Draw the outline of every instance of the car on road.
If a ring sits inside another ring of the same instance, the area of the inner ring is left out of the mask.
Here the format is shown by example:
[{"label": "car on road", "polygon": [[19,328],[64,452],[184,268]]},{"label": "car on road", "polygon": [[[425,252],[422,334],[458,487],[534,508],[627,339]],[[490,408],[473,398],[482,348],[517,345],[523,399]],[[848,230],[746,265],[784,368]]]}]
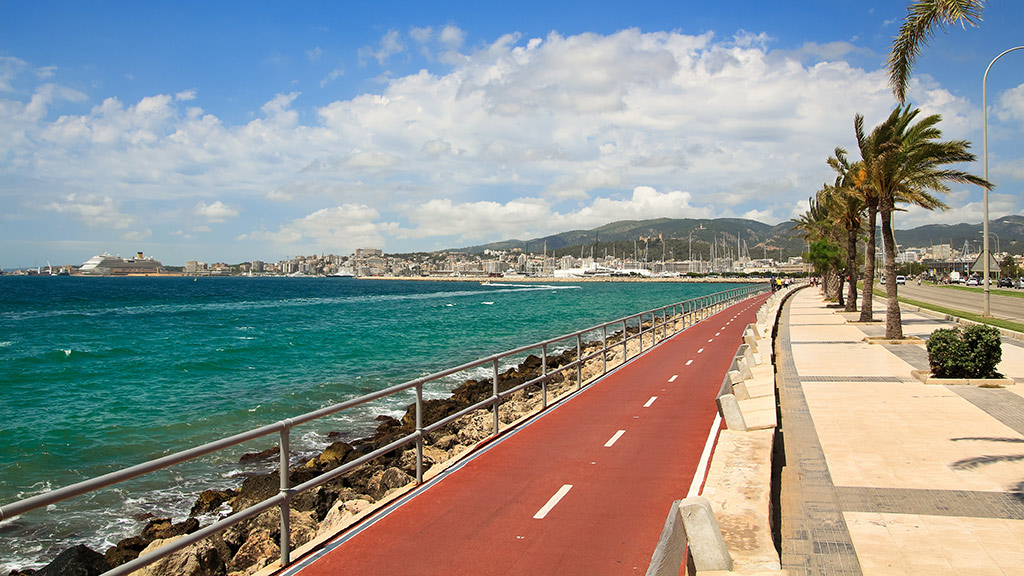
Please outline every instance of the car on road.
[{"label": "car on road", "polygon": [[967,280],[966,285],[969,286],[979,286],[981,282],[980,283],[981,278],[976,276],[972,276]]},{"label": "car on road", "polygon": [[1020,289],[1024,289],[1024,277],[1021,277],[1016,280],[1014,284],[1014,288]]},{"label": "car on road", "polygon": [[905,285],[906,283],[906,277],[902,275],[898,275],[896,278],[896,284],[899,285]]},{"label": "car on road", "polygon": [[1000,277],[998,281],[998,287],[1002,287],[1009,288],[1013,287],[1014,283],[1013,279],[1009,277]]}]

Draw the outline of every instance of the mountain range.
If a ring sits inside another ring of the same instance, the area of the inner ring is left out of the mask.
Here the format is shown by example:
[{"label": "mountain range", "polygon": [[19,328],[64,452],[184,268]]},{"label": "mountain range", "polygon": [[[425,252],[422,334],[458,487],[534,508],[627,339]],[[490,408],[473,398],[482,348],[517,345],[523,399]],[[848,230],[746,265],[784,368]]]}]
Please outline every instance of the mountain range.
[{"label": "mountain range", "polygon": [[[507,251],[517,249],[530,253],[546,252],[555,256],[584,254],[602,257],[607,255],[633,256],[656,260],[661,258],[683,260],[690,258],[707,260],[711,254],[711,244],[715,244],[715,255],[748,255],[752,258],[770,257],[783,259],[803,253],[804,243],[792,230],[795,222],[787,221],[774,226],[753,220],[732,218],[706,219],[661,219],[616,221],[590,230],[574,230],[527,240],[508,240],[451,250],[455,252],[481,253],[487,250]],[[906,248],[947,244],[958,252],[969,242],[974,252],[980,251],[982,224],[959,223],[927,225],[909,229],[897,229],[894,234],[899,245]],[[1019,255],[1024,253],[1024,216],[1012,215],[990,221],[991,249]]]}]

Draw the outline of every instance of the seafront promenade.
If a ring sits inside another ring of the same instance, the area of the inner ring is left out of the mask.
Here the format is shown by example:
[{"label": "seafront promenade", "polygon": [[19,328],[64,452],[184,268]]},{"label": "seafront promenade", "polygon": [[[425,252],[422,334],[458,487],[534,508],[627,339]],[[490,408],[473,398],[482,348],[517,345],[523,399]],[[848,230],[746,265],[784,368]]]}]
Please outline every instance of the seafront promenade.
[{"label": "seafront promenade", "polygon": [[[1011,575],[1024,573],[1024,345],[1004,337],[999,371],[1017,384],[998,388],[978,386],[925,384],[912,376],[912,370],[928,370],[924,344],[868,344],[865,337],[884,337],[885,303],[875,302],[875,323],[857,324],[857,316],[829,307],[814,287],[797,290],[781,310],[776,344],[781,433],[776,458],[784,457],[781,475],[781,561],[790,576],[827,574],[962,575]],[[936,329],[953,325],[931,313],[904,306],[902,316],[905,335],[925,339]]]}]

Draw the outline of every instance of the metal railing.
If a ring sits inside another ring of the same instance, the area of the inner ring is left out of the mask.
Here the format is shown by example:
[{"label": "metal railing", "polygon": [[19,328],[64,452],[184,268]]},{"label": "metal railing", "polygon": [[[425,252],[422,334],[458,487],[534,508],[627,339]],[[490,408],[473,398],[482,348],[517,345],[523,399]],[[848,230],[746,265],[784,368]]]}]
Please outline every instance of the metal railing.
[{"label": "metal railing", "polygon": [[[290,565],[289,503],[293,497],[346,474],[361,465],[415,442],[417,484],[423,483],[423,456],[424,440],[427,435],[477,410],[489,408],[493,411],[493,435],[500,434],[499,408],[503,399],[530,386],[540,386],[543,397],[541,411],[548,407],[548,382],[559,373],[579,389],[584,385],[582,372],[584,365],[601,356],[601,377],[608,372],[608,356],[622,348],[622,365],[629,359],[629,342],[639,340],[637,356],[645,350],[645,338],[649,341],[648,349],[656,344],[658,334],[664,340],[735,302],[768,289],[765,283],[746,285],[639,313],[576,332],[500,353],[310,412],[42,494],[0,506],[0,521],[157,471],[256,439],[275,434],[279,436],[280,489],[278,494],[230,515],[147,554],[105,572],[102,576],[117,576],[133,572],[274,507],[280,508],[280,566]],[[408,390],[415,390],[415,431],[340,466],[295,486],[290,486],[290,432],[294,427]],[[492,396],[430,424],[423,423],[424,385],[466,370],[489,365],[492,373]],[[518,356],[536,349],[541,353],[541,375],[506,390],[500,390],[500,364],[502,359]],[[552,348],[575,349],[575,359],[549,372],[549,352]],[[600,334],[600,349],[584,356],[584,345],[596,345],[594,341],[584,341],[584,336]],[[618,330],[609,336],[610,326]]]}]

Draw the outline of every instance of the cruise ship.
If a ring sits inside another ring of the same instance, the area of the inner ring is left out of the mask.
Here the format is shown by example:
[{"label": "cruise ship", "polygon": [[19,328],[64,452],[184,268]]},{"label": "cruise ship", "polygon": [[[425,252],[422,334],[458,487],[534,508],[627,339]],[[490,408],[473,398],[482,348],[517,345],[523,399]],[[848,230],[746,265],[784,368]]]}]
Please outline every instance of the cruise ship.
[{"label": "cruise ship", "polygon": [[107,254],[94,256],[83,264],[79,269],[79,274],[91,276],[115,276],[164,274],[166,272],[161,262],[150,257],[144,257],[142,252],[138,252],[135,258],[124,258]]}]

